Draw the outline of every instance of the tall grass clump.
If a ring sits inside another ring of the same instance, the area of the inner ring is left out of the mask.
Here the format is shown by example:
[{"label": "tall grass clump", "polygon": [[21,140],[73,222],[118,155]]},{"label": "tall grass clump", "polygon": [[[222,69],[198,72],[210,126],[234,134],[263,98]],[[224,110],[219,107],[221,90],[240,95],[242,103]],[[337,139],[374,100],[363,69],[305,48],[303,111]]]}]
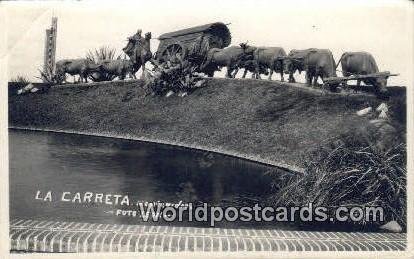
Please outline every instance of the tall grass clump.
[{"label": "tall grass clump", "polygon": [[18,75],[17,76],[11,79],[10,82],[23,85],[23,86],[28,84],[30,83],[29,79],[26,76]]},{"label": "tall grass clump", "polygon": [[397,141],[386,149],[380,148],[368,138],[362,137],[354,132],[337,138],[329,143],[318,148],[304,161],[306,170],[303,175],[295,175],[285,178],[285,182],[279,182],[277,191],[270,199],[273,206],[307,206],[310,202],[314,206],[323,206],[328,208],[330,216],[334,216],[335,209],[341,206],[349,208],[353,207],[382,206],[384,213],[384,222],[356,222],[360,224],[381,224],[393,220],[397,221],[401,226],[406,227],[406,173],[406,145],[404,140]]},{"label": "tall grass clump", "polygon": [[50,84],[56,84],[60,79],[56,77],[53,67],[49,65],[47,65],[45,69],[46,70],[42,70],[38,69],[40,76],[35,77],[39,79],[40,79],[44,82]]}]

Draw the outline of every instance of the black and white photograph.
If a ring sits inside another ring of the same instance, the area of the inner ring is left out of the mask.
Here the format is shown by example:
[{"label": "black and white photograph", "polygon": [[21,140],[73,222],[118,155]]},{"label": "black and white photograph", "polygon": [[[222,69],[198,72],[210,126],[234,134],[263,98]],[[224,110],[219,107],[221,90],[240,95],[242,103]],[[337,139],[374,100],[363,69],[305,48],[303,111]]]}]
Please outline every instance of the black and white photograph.
[{"label": "black and white photograph", "polygon": [[413,258],[413,159],[412,154],[414,58],[414,6],[412,1],[397,0],[303,1],[238,0],[182,1],[155,0],[151,1],[16,1],[0,2],[0,67],[2,112],[1,247],[5,258],[61,258],[93,257],[164,258]]}]

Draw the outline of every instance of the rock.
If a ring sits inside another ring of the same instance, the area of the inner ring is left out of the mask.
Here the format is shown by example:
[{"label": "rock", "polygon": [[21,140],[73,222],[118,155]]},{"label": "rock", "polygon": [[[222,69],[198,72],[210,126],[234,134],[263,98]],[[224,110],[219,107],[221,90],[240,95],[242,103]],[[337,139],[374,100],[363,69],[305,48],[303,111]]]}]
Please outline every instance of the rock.
[{"label": "rock", "polygon": [[379,227],[382,231],[383,230],[395,233],[400,233],[402,231],[402,227],[395,221],[391,221]]},{"label": "rock", "polygon": [[180,97],[184,97],[188,95],[188,93],[186,92],[181,92],[177,95]]},{"label": "rock", "polygon": [[175,93],[171,90],[167,92],[166,96],[167,98],[173,95]]},{"label": "rock", "polygon": [[30,91],[33,87],[34,89],[34,85],[31,83],[30,83],[23,88],[24,90],[24,92]]},{"label": "rock", "polygon": [[384,102],[380,104],[376,109],[377,112],[380,112],[379,117],[381,119],[386,119],[390,118],[388,116],[388,105]]},{"label": "rock", "polygon": [[201,81],[197,81],[195,84],[195,87],[199,87],[203,86],[203,85],[205,82],[205,80],[199,80]]},{"label": "rock", "polygon": [[383,112],[381,111],[388,112],[388,106],[387,104],[383,102],[383,103],[380,104],[376,109],[377,112]]},{"label": "rock", "polygon": [[372,111],[372,107],[368,107],[364,109],[358,111],[357,114],[358,116],[362,116],[366,115]]},{"label": "rock", "polygon": [[34,87],[35,86],[31,83],[29,83],[29,84],[22,88],[17,91],[18,96],[19,95],[24,94],[31,91]]},{"label": "rock", "polygon": [[379,118],[384,119],[388,119],[388,116],[386,111],[384,110],[383,109],[379,115]]},{"label": "rock", "polygon": [[35,93],[35,92],[39,91],[39,89],[35,87],[30,90],[31,93]]}]

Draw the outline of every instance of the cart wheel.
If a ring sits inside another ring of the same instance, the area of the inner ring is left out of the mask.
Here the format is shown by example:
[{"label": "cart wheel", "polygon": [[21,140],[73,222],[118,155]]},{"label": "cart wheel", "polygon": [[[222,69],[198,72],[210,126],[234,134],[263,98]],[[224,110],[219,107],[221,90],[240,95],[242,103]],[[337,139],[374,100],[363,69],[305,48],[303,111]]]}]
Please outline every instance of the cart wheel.
[{"label": "cart wheel", "polygon": [[184,53],[182,46],[178,44],[173,44],[169,46],[164,50],[162,57],[163,57],[163,60],[168,60],[172,58],[172,57],[176,57],[177,55],[181,57],[183,56],[183,51]]}]

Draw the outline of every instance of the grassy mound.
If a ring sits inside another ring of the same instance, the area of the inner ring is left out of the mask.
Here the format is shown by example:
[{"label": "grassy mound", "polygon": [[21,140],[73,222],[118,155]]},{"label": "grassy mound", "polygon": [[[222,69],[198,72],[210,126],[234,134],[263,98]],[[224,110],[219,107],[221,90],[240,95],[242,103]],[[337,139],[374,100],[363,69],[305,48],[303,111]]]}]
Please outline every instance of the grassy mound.
[{"label": "grassy mound", "polygon": [[9,101],[9,122],[11,126],[30,127],[44,129],[64,130],[107,134],[153,140],[227,153],[293,169],[301,167],[303,156],[318,146],[322,141],[338,136],[356,125],[364,125],[369,123],[368,119],[355,115],[356,111],[369,105],[375,107],[381,102],[374,97],[362,95],[344,96],[328,94],[301,88],[284,85],[274,81],[260,80],[242,80],[208,79],[205,86],[184,97],[175,96],[147,96],[142,81],[120,81],[52,88],[48,93],[22,96],[10,96]]},{"label": "grassy mound", "polygon": [[356,115],[356,111],[370,106],[375,109],[382,101],[374,97],[361,94],[342,95],[322,92],[303,87],[295,87],[277,82],[264,80],[250,80],[206,79],[206,85],[185,97],[156,95],[152,96],[147,95],[142,81],[119,81],[62,87],[52,87],[48,93],[9,96],[9,124],[12,126],[71,131],[150,140],[225,153],[290,169],[305,172],[297,175],[283,174],[278,170],[274,177],[275,195],[269,200],[275,205],[301,205],[309,202],[330,207],[356,204],[361,206],[376,205],[384,206],[387,219],[395,219],[405,226],[406,191],[405,108],[405,94],[393,94],[388,102],[392,119],[391,124],[397,139],[384,138],[378,128],[370,122],[373,118],[367,116],[361,117]]}]

